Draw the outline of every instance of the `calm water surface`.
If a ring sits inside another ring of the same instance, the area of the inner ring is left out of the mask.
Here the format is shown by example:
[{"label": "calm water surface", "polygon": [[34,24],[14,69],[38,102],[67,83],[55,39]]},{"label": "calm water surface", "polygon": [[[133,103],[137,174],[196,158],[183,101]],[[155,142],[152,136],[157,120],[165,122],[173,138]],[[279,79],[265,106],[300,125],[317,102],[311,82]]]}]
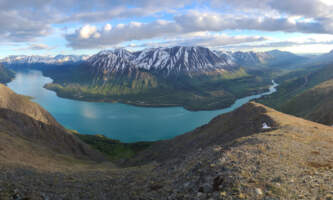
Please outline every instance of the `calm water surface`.
[{"label": "calm water surface", "polygon": [[217,115],[231,111],[237,108],[253,99],[275,92],[277,84],[273,81],[273,85],[268,92],[239,99],[231,106],[225,109],[213,111],[204,111],[194,112],[188,111],[180,107],[156,108],[139,107],[117,103],[102,103],[86,102],[61,98],[56,96],[55,92],[42,88],[47,83],[53,82],[50,78],[43,76],[40,71],[30,71],[28,72],[17,72],[16,78],[7,85],[17,93],[34,97],[33,101],[37,102],[47,110],[64,126],[69,129],[73,129],[86,134],[102,134],[111,138],[125,142],[148,141],[152,141],[171,138],[180,134],[187,132],[208,122]]}]

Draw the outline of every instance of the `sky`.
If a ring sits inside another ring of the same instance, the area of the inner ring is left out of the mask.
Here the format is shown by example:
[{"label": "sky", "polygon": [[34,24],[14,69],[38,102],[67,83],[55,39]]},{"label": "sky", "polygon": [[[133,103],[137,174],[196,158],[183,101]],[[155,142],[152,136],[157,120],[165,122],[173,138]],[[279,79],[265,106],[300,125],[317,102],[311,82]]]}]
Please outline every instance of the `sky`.
[{"label": "sky", "polygon": [[104,49],[119,48],[126,48],[133,51],[145,48],[166,47],[179,45],[190,46],[204,46],[215,50],[236,51],[265,51],[276,49],[302,54],[313,54],[326,53],[333,49],[333,0],[92,0],[4,0],[0,0],[0,57],[11,55],[46,55],[69,54],[85,54],[90,55]]}]

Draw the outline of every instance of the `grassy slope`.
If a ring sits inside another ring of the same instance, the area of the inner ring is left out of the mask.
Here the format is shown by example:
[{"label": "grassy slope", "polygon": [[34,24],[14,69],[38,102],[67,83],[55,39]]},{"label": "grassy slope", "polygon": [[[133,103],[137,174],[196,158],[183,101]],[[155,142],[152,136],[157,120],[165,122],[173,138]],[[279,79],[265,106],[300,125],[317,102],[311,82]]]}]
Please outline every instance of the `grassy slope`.
[{"label": "grassy slope", "polygon": [[121,143],[120,141],[116,140],[110,139],[102,135],[89,135],[79,134],[79,133],[75,131],[70,131],[74,134],[84,142],[90,145],[95,149],[107,155],[108,155],[110,160],[115,161],[122,159],[128,159],[132,158],[140,152],[149,147],[152,143],[153,142],[148,142],[126,143]]},{"label": "grassy slope", "polygon": [[329,125],[333,125],[333,113],[331,112],[333,109],[333,80],[328,80],[298,95],[287,102],[281,106],[281,111],[298,116],[303,117],[310,120],[322,123]]},{"label": "grassy slope", "polygon": [[280,84],[278,87],[278,91],[271,95],[261,98],[258,102],[262,103],[268,106],[281,110],[284,104],[285,104],[293,98],[299,95],[313,87],[325,81],[329,80],[333,78],[333,65],[327,65],[323,66],[314,66],[310,68],[301,69],[296,71],[291,72],[277,77],[276,81]]}]

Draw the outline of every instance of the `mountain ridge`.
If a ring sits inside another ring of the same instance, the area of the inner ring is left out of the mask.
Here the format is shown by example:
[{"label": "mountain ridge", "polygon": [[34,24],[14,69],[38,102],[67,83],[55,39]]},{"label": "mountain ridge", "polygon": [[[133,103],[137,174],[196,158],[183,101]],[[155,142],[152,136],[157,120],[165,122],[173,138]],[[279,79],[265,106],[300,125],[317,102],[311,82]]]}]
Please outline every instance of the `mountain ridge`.
[{"label": "mountain ridge", "polygon": [[62,127],[49,113],[36,103],[30,101],[28,97],[17,94],[4,85],[0,84],[0,110],[1,126],[0,131],[7,134],[12,137],[19,137],[22,139],[22,143],[33,143],[38,144],[43,147],[60,154],[69,155],[83,159],[94,160],[99,161],[104,159],[102,155],[94,150],[91,149]]},{"label": "mountain ridge", "polygon": [[[82,163],[77,161],[70,167],[66,163],[70,158],[63,160],[57,156],[58,163],[52,168],[44,166],[47,161],[53,166],[51,160],[40,159],[39,164],[29,168],[21,164],[10,164],[3,156],[2,152],[9,152],[0,149],[0,168],[0,197],[5,199],[17,196],[24,198],[41,199],[45,198],[54,199],[62,198],[79,199],[173,199],[228,199],[292,199],[296,197],[308,199],[313,197],[320,198],[329,198],[332,190],[333,172],[333,140],[332,127],[305,120],[281,113],[260,104],[251,102],[232,112],[217,117],[207,124],[181,136],[168,140],[158,142],[139,153],[137,157],[124,162],[132,167],[120,168],[111,164]],[[20,145],[19,140],[9,140],[12,145]],[[4,138],[4,134],[0,129],[1,143],[8,140]],[[3,117],[0,109],[0,124]],[[25,148],[33,144],[24,144]],[[37,157],[42,155],[32,154]]]}]

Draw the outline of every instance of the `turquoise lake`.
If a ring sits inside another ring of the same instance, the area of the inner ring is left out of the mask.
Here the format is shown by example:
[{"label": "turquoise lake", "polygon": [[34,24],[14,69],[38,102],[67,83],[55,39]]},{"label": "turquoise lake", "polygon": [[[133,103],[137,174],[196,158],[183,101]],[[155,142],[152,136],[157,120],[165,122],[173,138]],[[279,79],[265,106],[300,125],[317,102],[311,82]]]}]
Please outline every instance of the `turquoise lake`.
[{"label": "turquoise lake", "polygon": [[154,141],[164,139],[168,139],[181,134],[192,130],[202,125],[207,123],[216,116],[223,113],[229,112],[254,99],[264,95],[268,95],[276,91],[277,84],[273,81],[269,92],[238,99],[233,105],[225,109],[213,111],[198,111],[194,112],[185,110],[181,107],[155,108],[139,107],[117,103],[102,103],[86,102],[61,98],[53,92],[42,87],[47,83],[53,82],[50,78],[43,76],[40,71],[29,71],[27,72],[17,72],[16,77],[8,86],[17,93],[33,97],[33,101],[38,103],[53,115],[57,121],[67,128],[76,130],[84,134],[102,134],[110,138],[119,140],[123,142],[150,141]]}]

